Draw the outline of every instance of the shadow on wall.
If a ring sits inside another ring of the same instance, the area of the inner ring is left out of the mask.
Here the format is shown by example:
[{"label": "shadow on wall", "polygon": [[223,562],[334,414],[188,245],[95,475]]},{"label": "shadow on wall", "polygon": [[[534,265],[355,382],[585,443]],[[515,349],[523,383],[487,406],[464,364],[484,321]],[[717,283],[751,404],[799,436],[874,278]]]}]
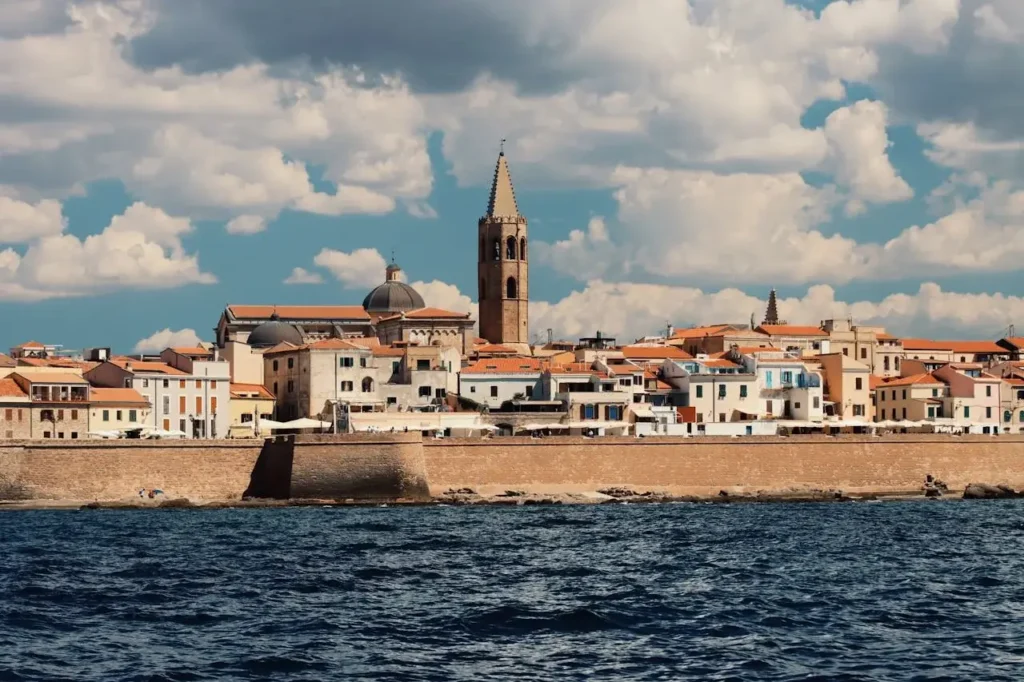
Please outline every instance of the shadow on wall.
[{"label": "shadow on wall", "polygon": [[295,446],[294,436],[266,439],[251,473],[249,485],[243,494],[243,499],[277,499],[282,500],[290,498]]}]

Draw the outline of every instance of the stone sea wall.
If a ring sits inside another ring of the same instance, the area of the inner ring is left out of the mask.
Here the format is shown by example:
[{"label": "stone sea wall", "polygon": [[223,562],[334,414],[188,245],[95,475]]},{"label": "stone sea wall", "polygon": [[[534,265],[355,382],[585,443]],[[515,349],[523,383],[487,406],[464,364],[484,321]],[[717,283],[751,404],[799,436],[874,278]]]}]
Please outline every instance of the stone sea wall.
[{"label": "stone sea wall", "polygon": [[901,493],[919,491],[926,475],[931,475],[960,490],[970,481],[1024,488],[1024,437],[906,435],[881,438],[853,436],[775,438],[567,438],[421,439],[417,433],[340,436],[317,436],[256,441],[50,441],[0,442],[0,500],[128,501],[138,498],[139,489],[161,489],[166,499],[185,498],[194,501],[236,501],[247,497],[283,499],[426,499],[452,489],[471,488],[485,495],[512,489],[542,494],[585,492],[614,487],[661,491],[671,495],[715,495],[723,489],[731,493],[837,489],[849,493]]}]

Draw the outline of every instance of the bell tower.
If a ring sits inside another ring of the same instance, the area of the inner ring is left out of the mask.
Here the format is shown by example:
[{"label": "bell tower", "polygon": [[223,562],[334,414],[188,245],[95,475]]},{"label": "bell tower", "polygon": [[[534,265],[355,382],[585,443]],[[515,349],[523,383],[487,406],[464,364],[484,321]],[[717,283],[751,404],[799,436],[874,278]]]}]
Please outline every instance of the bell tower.
[{"label": "bell tower", "polygon": [[519,213],[506,157],[502,148],[496,165],[486,214],[478,221],[478,237],[479,245],[478,262],[480,335],[491,343],[528,344],[528,288],[527,219]]}]

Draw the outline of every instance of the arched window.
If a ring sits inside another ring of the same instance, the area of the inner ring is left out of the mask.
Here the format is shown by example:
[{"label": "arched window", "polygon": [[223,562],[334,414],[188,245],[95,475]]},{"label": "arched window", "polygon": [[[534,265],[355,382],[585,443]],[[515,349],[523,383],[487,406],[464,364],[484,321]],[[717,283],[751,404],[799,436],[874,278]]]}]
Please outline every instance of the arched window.
[{"label": "arched window", "polygon": [[480,282],[479,293],[479,300],[484,300],[486,293],[486,283],[485,279],[481,278]]},{"label": "arched window", "polygon": [[898,357],[894,357],[894,370],[899,372],[900,368],[900,358]]},{"label": "arched window", "polygon": [[369,393],[373,391],[373,378],[367,377],[362,380],[361,387],[363,393]]},{"label": "arched window", "polygon": [[486,256],[485,252],[486,244],[485,246],[486,239],[482,236],[480,237],[479,252],[479,259],[481,262],[485,260],[485,256]]},{"label": "arched window", "polygon": [[517,245],[516,240],[513,236],[509,236],[506,241],[506,260],[517,260]]},{"label": "arched window", "polygon": [[888,371],[890,368],[890,360],[889,356],[884,356],[883,359],[883,366],[885,371]]},{"label": "arched window", "polygon": [[524,236],[520,241],[520,260],[527,260],[527,251],[526,240]]},{"label": "arched window", "polygon": [[1004,413],[1003,417],[1004,417],[1003,421],[1007,423],[1011,421],[1012,417],[1011,412],[1007,410],[1008,411],[1004,411]]},{"label": "arched window", "polygon": [[500,249],[501,251],[500,239],[496,238],[493,241],[493,260],[497,261],[500,260]]},{"label": "arched window", "polygon": [[513,299],[517,298],[517,283],[514,277],[508,277],[506,284],[506,298]]}]

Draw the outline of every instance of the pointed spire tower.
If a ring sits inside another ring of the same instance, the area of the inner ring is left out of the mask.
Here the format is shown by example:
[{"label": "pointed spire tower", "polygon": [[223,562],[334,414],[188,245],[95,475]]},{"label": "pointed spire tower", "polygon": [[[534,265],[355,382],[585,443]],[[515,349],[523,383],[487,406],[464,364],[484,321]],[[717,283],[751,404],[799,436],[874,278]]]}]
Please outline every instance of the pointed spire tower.
[{"label": "pointed spire tower", "polygon": [[765,318],[762,323],[762,325],[777,325],[786,324],[786,322],[779,319],[778,311],[777,296],[775,289],[774,288],[770,291]]},{"label": "pointed spire tower", "polygon": [[478,222],[479,251],[478,256],[480,335],[491,342],[505,344],[528,343],[528,289],[527,220],[519,212],[507,159],[503,151],[504,139],[494,172],[486,213]]}]

